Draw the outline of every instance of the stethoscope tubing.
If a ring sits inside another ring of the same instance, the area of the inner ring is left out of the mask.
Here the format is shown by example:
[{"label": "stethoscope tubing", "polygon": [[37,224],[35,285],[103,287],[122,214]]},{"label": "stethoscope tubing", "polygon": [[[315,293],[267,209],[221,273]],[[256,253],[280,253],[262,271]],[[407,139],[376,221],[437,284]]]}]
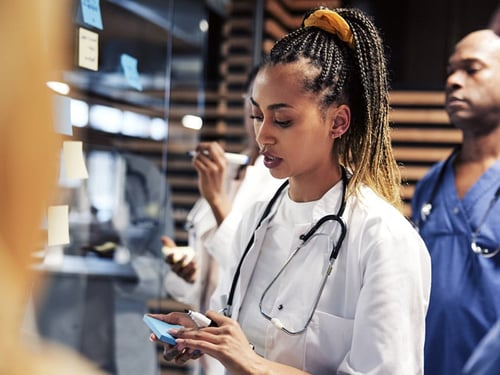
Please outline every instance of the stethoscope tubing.
[{"label": "stethoscope tubing", "polygon": [[[236,288],[240,276],[242,264],[255,241],[255,233],[265,219],[270,213],[275,204],[281,196],[283,192],[290,182],[287,180],[280,186],[267,205],[253,232],[251,237],[241,257],[233,277],[229,294],[227,299],[226,306],[223,310],[224,314],[230,317],[232,314],[232,306]],[[330,257],[331,267],[338,254],[346,234],[346,226],[341,217],[344,212],[346,204],[346,193],[348,181],[347,173],[344,167],[342,167],[342,176],[343,188],[341,205],[336,215],[327,215],[318,220],[308,232],[300,236],[303,244],[316,232],[323,223],[333,220],[339,222],[341,225],[341,236],[331,252]],[[287,261],[289,262],[291,258]]]},{"label": "stethoscope tubing", "polygon": [[[449,165],[449,164],[458,153],[462,147],[457,146],[442,164],[439,173],[432,190],[429,198],[422,205],[420,211],[420,218],[414,224],[415,227],[419,232],[432,212],[434,201],[437,195],[438,190],[444,180],[444,176]],[[496,256],[500,250],[498,247],[496,251],[486,254],[481,252],[477,247],[475,243],[475,237],[478,231],[477,229],[472,235],[471,249],[477,254],[489,258]],[[500,185],[496,191],[491,201],[487,210],[480,221],[478,228],[483,224],[489,211],[491,210],[498,199],[500,195]]]},{"label": "stethoscope tubing", "polygon": [[278,189],[269,202],[266,207],[252,234],[242,255],[239,262],[234,274],[230,290],[226,304],[226,306],[223,310],[224,314],[229,317],[232,315],[232,305],[237,284],[241,272],[241,268],[243,263],[255,240],[255,233],[265,219],[270,213],[272,208],[281,195],[283,191],[289,184],[289,180],[286,180]]},{"label": "stethoscope tubing", "polygon": [[[338,222],[341,228],[341,233],[339,239],[333,248],[330,254],[328,267],[319,289],[316,295],[315,302],[305,325],[301,330],[295,331],[289,330],[279,323],[279,328],[290,335],[296,335],[300,334],[306,330],[319,303],[319,301],[327,280],[330,275],[342,244],[346,234],[347,229],[345,224],[341,217],[337,215],[327,215],[322,218],[304,235],[300,236],[302,242],[289,257],[285,263],[271,281],[269,285],[265,289],[262,294],[259,304],[259,308],[262,315],[274,324],[275,319],[274,319],[263,311],[262,304],[266,295],[272,286],[278,279],[298,252],[310,239],[323,223],[327,221],[334,221]],[[343,213],[345,206],[345,200],[343,200],[342,206],[339,211],[340,215]]]}]

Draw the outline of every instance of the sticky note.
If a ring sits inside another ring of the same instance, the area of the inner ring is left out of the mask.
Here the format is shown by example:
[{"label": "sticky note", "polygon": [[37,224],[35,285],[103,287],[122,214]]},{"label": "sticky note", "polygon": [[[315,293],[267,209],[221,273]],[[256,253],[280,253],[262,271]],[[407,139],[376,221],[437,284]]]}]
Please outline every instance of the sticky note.
[{"label": "sticky note", "polygon": [[71,100],[69,97],[58,95],[54,95],[54,102],[55,120],[54,127],[56,132],[60,134],[69,135],[73,135],[71,120]]},{"label": "sticky note", "polygon": [[83,146],[81,141],[63,141],[63,158],[65,177],[69,179],[84,179],[88,178],[88,173],[85,162],[83,154]]},{"label": "sticky note", "polygon": [[137,69],[138,63],[137,59],[131,56],[126,54],[122,54],[120,60],[122,68],[123,68],[124,74],[129,85],[137,90],[142,91],[142,85],[140,81],[140,77]]},{"label": "sticky note", "polygon": [[79,28],[79,39],[78,60],[78,64],[80,67],[95,71],[99,70],[98,69],[98,34],[83,28]]},{"label": "sticky note", "polygon": [[80,0],[83,19],[83,21],[87,24],[95,27],[102,30],[103,28],[102,19],[99,0]]},{"label": "sticky note", "polygon": [[67,205],[62,205],[58,206],[50,206],[48,209],[47,221],[48,223],[48,245],[50,246],[68,244],[70,240],[69,239],[69,225],[68,214],[69,210]]}]

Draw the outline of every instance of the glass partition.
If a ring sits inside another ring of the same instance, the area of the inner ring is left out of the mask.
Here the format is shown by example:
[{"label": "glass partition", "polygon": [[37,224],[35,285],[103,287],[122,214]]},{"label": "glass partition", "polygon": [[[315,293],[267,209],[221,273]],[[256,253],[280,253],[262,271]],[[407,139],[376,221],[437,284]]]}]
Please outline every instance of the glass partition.
[{"label": "glass partition", "polygon": [[111,374],[158,374],[158,358],[155,346],[148,341],[149,331],[142,321],[143,314],[147,312],[150,301],[162,296],[163,280],[167,268],[163,261],[160,238],[164,235],[174,236],[174,221],[169,183],[166,177],[167,166],[171,89],[177,87],[189,87],[192,92],[202,93],[206,12],[205,1],[187,0],[72,0],[73,12],[68,17],[74,35],[67,51],[73,54],[73,67],[63,72],[55,72],[55,80],[69,85],[69,92],[54,94],[54,103],[58,120],[57,131],[62,134],[59,192],[52,202],[47,219],[48,242],[46,248],[37,254],[35,268],[44,275],[45,288],[34,296],[34,321],[39,334],[75,349]]}]

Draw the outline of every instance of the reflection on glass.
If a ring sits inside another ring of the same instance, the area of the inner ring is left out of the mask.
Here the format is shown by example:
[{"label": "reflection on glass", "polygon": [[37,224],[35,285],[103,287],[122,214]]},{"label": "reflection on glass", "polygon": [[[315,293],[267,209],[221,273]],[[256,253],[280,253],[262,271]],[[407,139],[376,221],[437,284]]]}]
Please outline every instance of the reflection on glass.
[{"label": "reflection on glass", "polygon": [[184,115],[182,119],[182,125],[187,128],[197,130],[201,129],[201,128],[203,124],[201,117],[193,115]]},{"label": "reflection on glass", "polygon": [[71,117],[71,125],[78,127],[84,127],[88,125],[89,119],[89,107],[87,103],[81,100],[71,99],[70,109]]},{"label": "reflection on glass", "polygon": [[151,121],[150,135],[153,140],[166,140],[168,136],[168,126],[166,122],[162,119],[160,118],[153,118]]},{"label": "reflection on glass", "polygon": [[91,205],[96,211],[96,216],[99,222],[107,221],[111,219],[116,208],[119,203],[118,199],[121,195],[121,184],[119,171],[121,170],[119,163],[119,159],[113,154],[105,151],[92,151],[87,158],[89,174],[88,186],[89,200]]},{"label": "reflection on glass", "polygon": [[148,138],[150,135],[150,120],[148,116],[141,114],[128,111],[123,111],[123,122],[122,126],[121,133],[128,136],[133,136],[143,138]]},{"label": "reflection on glass", "polygon": [[90,111],[90,125],[94,128],[103,131],[111,133],[119,133],[121,129],[122,125],[122,114],[121,110],[111,107],[100,105],[92,105]]}]

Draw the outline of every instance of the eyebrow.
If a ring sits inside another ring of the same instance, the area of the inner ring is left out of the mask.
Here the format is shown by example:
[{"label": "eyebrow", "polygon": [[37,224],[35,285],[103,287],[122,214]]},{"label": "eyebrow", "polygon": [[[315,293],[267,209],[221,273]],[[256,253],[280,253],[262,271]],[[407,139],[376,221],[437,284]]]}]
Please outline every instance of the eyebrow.
[{"label": "eyebrow", "polygon": [[476,63],[484,64],[484,60],[481,59],[476,57],[468,57],[470,58],[466,58],[454,61],[450,61],[447,66],[450,67],[450,66],[459,65],[464,65]]},{"label": "eyebrow", "polygon": [[[268,110],[275,110],[283,108],[294,108],[290,105],[285,103],[275,103],[277,104],[272,104],[267,107]],[[253,105],[259,108],[260,108],[260,105],[255,101],[253,97],[250,97],[250,100]]]}]

